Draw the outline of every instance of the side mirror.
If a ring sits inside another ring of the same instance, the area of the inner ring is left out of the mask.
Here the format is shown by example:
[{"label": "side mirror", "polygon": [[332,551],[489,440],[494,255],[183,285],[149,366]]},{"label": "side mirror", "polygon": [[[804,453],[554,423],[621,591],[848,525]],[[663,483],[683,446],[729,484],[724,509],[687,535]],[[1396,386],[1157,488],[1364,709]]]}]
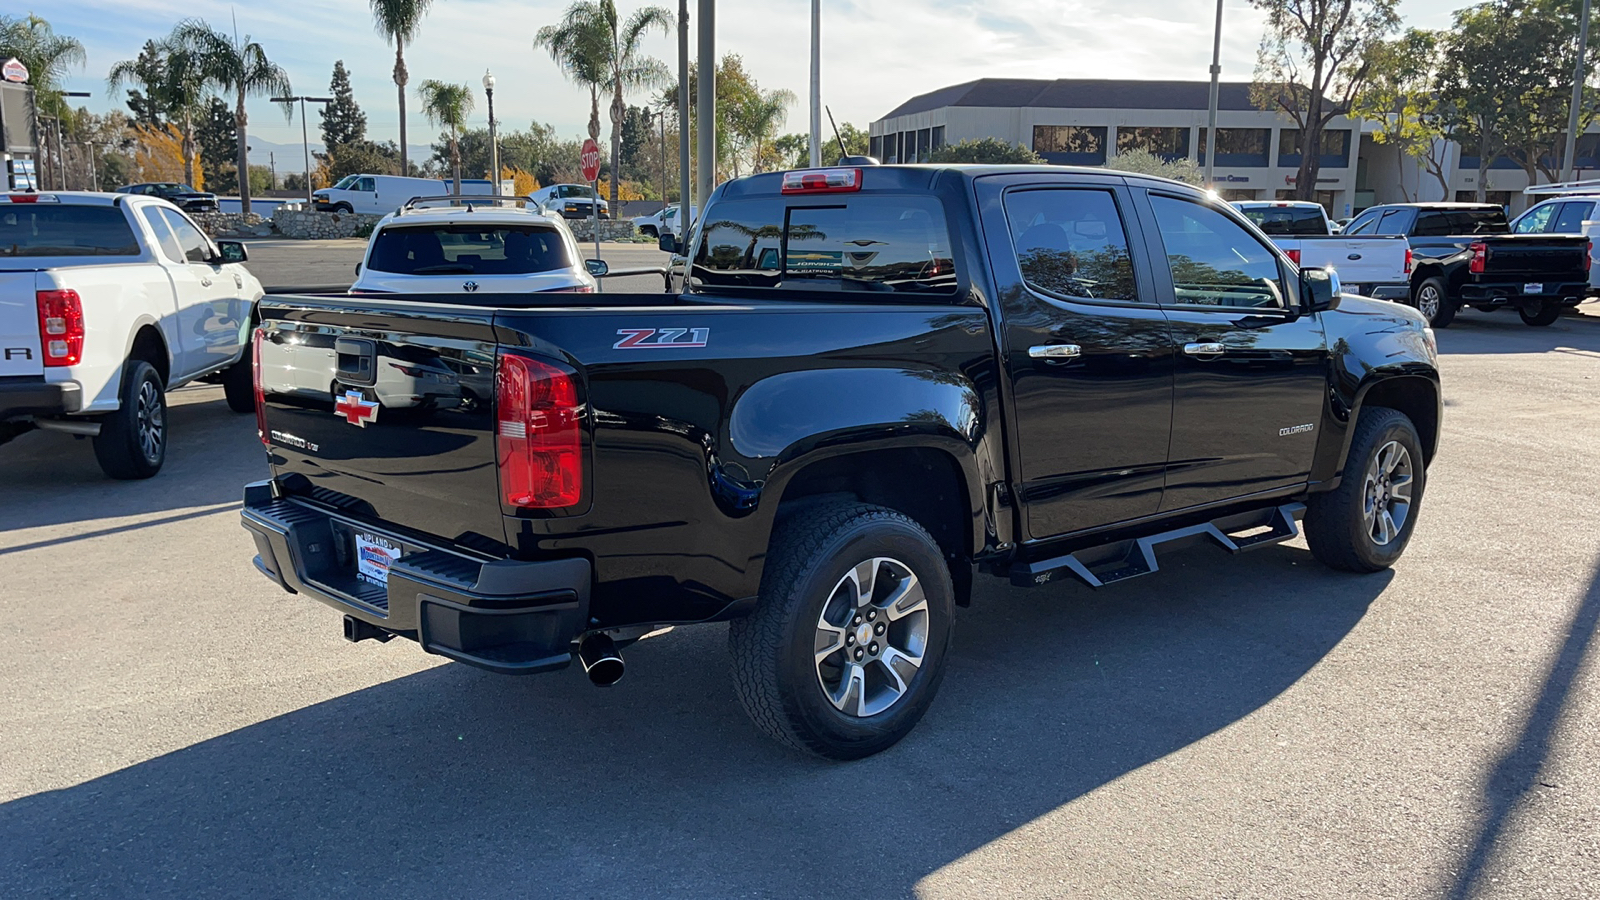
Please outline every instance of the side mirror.
[{"label": "side mirror", "polygon": [[359,262],[357,262],[354,267],[354,271],[358,276],[361,272],[362,268],[362,264]]},{"label": "side mirror", "polygon": [[246,248],[241,242],[228,240],[219,240],[217,245],[222,263],[242,263],[248,261],[248,254]]},{"label": "side mirror", "polygon": [[660,251],[671,254],[677,254],[680,249],[675,235],[670,232],[662,232],[658,238],[658,247]]},{"label": "side mirror", "polygon": [[1312,313],[1332,310],[1339,307],[1342,291],[1341,281],[1335,270],[1328,268],[1319,269],[1311,268],[1301,270],[1299,279],[1302,305],[1306,312]]},{"label": "side mirror", "polygon": [[589,274],[596,277],[605,277],[609,272],[609,265],[606,261],[598,259],[586,259],[585,266]]}]

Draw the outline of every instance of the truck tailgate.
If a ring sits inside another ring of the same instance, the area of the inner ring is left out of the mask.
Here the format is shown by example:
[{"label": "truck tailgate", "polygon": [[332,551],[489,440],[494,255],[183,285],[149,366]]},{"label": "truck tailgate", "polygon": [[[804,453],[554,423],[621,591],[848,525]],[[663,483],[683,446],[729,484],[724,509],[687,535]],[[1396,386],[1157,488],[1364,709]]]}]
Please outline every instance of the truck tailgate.
[{"label": "truck tailgate", "polygon": [[1308,268],[1333,267],[1344,284],[1353,285],[1405,283],[1409,277],[1405,267],[1408,242],[1403,235],[1343,236],[1301,236],[1301,266]]},{"label": "truck tailgate", "polygon": [[1587,281],[1588,239],[1578,236],[1535,235],[1496,235],[1478,239],[1486,245],[1484,275],[1486,279],[1563,281]]},{"label": "truck tailgate", "polygon": [[35,271],[0,271],[0,378],[42,375],[44,371],[42,349],[40,342]]},{"label": "truck tailgate", "polygon": [[368,518],[487,551],[504,543],[493,429],[496,342],[491,309],[412,303],[363,304],[352,298],[272,298],[261,303],[260,379],[269,458],[275,473],[299,494],[333,505],[356,519]]}]

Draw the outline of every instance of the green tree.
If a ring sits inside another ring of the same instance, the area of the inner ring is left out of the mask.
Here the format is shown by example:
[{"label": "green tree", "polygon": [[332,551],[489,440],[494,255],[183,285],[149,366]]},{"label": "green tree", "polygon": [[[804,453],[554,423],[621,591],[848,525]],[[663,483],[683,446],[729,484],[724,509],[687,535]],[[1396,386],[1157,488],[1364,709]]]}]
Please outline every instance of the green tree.
[{"label": "green tree", "polygon": [[1119,150],[1107,163],[1106,168],[1131,173],[1171,179],[1198,186],[1204,183],[1203,172],[1193,159],[1183,158],[1170,160],[1145,149],[1140,148],[1126,151]]},{"label": "green tree", "polygon": [[398,93],[400,167],[399,174],[410,175],[407,157],[406,94],[409,78],[404,57],[404,48],[407,42],[414,43],[423,19],[433,0],[369,0],[376,30],[396,49],[393,77]]},{"label": "green tree", "polygon": [[[245,104],[248,96],[287,95],[293,91],[286,70],[269,59],[260,43],[252,41],[248,35],[241,39],[218,32],[202,19],[188,19],[178,24],[173,33],[176,43],[197,53],[207,83],[220,91],[233,93],[235,97],[234,116],[237,130],[238,154],[237,171],[245,174],[240,180],[241,213],[251,213],[251,195],[248,174],[248,115]],[[283,104],[286,119],[292,115],[292,104]]]},{"label": "green tree", "polygon": [[1020,144],[1011,144],[992,138],[967,140],[941,147],[932,151],[929,157],[929,162],[945,164],[969,163],[982,164],[1044,164],[1045,160],[1032,150]]},{"label": "green tree", "polygon": [[1268,24],[1259,50],[1251,97],[1260,109],[1282,111],[1298,124],[1301,161],[1295,188],[1297,199],[1314,199],[1325,129],[1334,117],[1351,107],[1368,82],[1371,47],[1398,28],[1397,0],[1251,0],[1252,5],[1266,14]]},{"label": "green tree", "polygon": [[69,125],[72,113],[63,96],[61,83],[71,69],[82,69],[87,61],[84,47],[77,39],[55,33],[47,20],[31,14],[25,17],[16,18],[0,15],[0,58],[15,57],[28,68],[35,93],[37,110],[42,114],[56,117]]},{"label": "green tree", "polygon": [[166,74],[161,50],[155,40],[147,40],[137,59],[114,63],[108,81],[111,95],[124,84],[138,85],[126,90],[126,102],[135,124],[146,126],[158,126],[167,120],[167,110],[159,95],[163,88],[162,83]]},{"label": "green tree", "polygon": [[400,150],[394,142],[379,143],[366,140],[358,140],[330,146],[319,158],[328,167],[328,177],[335,182],[350,174],[381,174],[395,171],[400,159]]},{"label": "green tree", "polygon": [[[821,148],[821,157],[824,164],[843,156],[867,156],[870,152],[870,132],[847,122],[838,126],[838,133],[825,132]],[[809,134],[790,134],[778,138],[774,143],[774,150],[787,168],[805,168],[809,166]]]},{"label": "green tree", "polygon": [[[1367,88],[1356,99],[1349,112],[1350,116],[1374,123],[1373,138],[1376,143],[1394,148],[1398,158],[1411,157],[1438,182],[1441,197],[1450,198],[1449,185],[1445,167],[1448,161],[1450,132],[1449,110],[1435,89],[1440,62],[1441,32],[1412,28],[1399,37],[1374,44],[1368,51],[1369,77]],[[1400,186],[1404,198],[1409,202],[1411,198],[1402,178]]]},{"label": "green tree", "polygon": [[337,60],[333,70],[330,85],[331,103],[325,104],[320,112],[321,120],[321,131],[325,147],[331,151],[333,147],[365,140],[366,134],[366,117],[354,99],[348,72],[342,60]]},{"label": "green tree", "polygon": [[[644,37],[653,30],[669,35],[676,18],[665,7],[649,6],[640,8],[623,21],[613,0],[577,0],[567,10],[558,24],[541,28],[536,35],[535,46],[546,50],[572,81],[592,89],[591,136],[598,138],[598,98],[600,90],[611,94],[611,173],[620,173],[622,127],[626,112],[625,94],[664,85],[671,79],[664,63],[643,54],[640,46]],[[610,202],[613,208],[619,208],[619,178],[611,177]]]},{"label": "green tree", "polygon": [[237,192],[238,131],[234,117],[226,102],[216,97],[210,97],[196,129],[201,163],[207,176],[207,188],[220,194]]},{"label": "green tree", "polygon": [[[198,127],[207,113],[207,105],[217,103],[209,94],[202,54],[184,41],[176,29],[173,33],[158,41],[147,41],[138,58],[116,62],[108,73],[108,90],[113,93],[125,83],[139,84],[144,91],[129,90],[130,109],[134,109],[141,125],[158,127],[170,121],[178,128],[186,182],[196,187],[204,187],[195,167],[198,145]],[[214,167],[218,161],[206,159],[202,170],[220,176],[223,169]],[[140,94],[141,102],[135,107],[134,94]]]},{"label": "green tree", "polygon": [[429,78],[420,84],[417,92],[425,117],[435,125],[447,129],[449,150],[456,193],[461,193],[461,158],[458,139],[467,119],[474,107],[474,98],[468,85],[448,83]]}]

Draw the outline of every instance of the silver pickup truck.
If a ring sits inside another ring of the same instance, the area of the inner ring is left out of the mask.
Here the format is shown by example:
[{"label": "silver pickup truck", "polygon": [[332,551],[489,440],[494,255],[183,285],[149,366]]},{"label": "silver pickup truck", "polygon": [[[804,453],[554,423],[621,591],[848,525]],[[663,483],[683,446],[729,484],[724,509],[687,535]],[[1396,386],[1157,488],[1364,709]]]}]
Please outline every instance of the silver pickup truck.
[{"label": "silver pickup truck", "polygon": [[1290,201],[1240,201],[1233,204],[1293,260],[1305,268],[1332,268],[1336,270],[1346,291],[1363,296],[1409,303],[1412,258],[1407,237],[1398,234],[1352,235],[1338,234],[1319,203]]}]

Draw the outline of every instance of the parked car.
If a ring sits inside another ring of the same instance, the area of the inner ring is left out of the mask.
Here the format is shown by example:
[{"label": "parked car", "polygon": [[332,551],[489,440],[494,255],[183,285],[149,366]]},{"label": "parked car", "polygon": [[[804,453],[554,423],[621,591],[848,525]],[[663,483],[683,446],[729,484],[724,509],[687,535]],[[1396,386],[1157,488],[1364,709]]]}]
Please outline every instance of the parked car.
[{"label": "parked car", "polygon": [[[637,231],[644,236],[654,239],[665,233],[678,234],[682,229],[677,225],[680,206],[674,205],[647,216],[635,217],[632,221]],[[691,205],[691,219],[698,217],[698,208]]]},{"label": "parked car", "polygon": [[1321,204],[1310,202],[1282,201],[1240,201],[1233,204],[1296,263],[1308,268],[1335,268],[1346,291],[1363,296],[1404,301],[1409,298],[1412,255],[1406,239],[1398,235],[1341,235],[1333,232],[1333,225]]},{"label": "parked car", "polygon": [[177,207],[158,197],[115,193],[0,194],[0,444],[34,427],[94,438],[95,457],[106,474],[119,479],[149,478],[161,469],[169,443],[165,392],[201,378],[221,381],[230,409],[244,413],[255,409],[249,359],[244,356],[262,286],[242,264],[248,256],[242,243],[212,241]]},{"label": "parked car", "polygon": [[1436,329],[1448,326],[1463,305],[1487,312],[1514,306],[1525,324],[1545,327],[1557,319],[1564,308],[1577,305],[1587,295],[1592,261],[1591,247],[1585,237],[1538,234],[1513,235],[1502,207],[1490,204],[1458,203],[1408,203],[1370,207],[1352,222],[1349,235],[1406,235],[1414,258],[1410,299]]},{"label": "parked car", "polygon": [[185,184],[177,183],[144,183],[123,186],[116,189],[120,193],[157,197],[173,203],[186,212],[199,213],[217,212],[219,208],[217,196],[213,193],[198,190]]},{"label": "parked car", "polygon": [[408,208],[377,223],[351,291],[362,293],[487,293],[592,292],[596,285],[564,221],[525,209],[459,202],[453,206]]},{"label": "parked car", "polygon": [[[569,304],[557,296],[488,294],[274,297],[265,302],[258,346],[263,372],[277,365],[276,336],[312,322],[341,348],[319,375],[338,384],[337,398],[312,403],[265,389],[262,432],[271,478],[246,487],[243,524],[254,535],[257,569],[279,585],[341,611],[348,640],[412,638],[427,651],[495,672],[521,674],[567,667],[574,653],[596,684],[622,677],[620,647],[663,624],[732,621],[729,637],[737,694],[757,725],[784,744],[832,758],[858,758],[887,748],[908,733],[928,708],[946,667],[955,607],[969,603],[979,573],[1034,587],[1072,576],[1096,588],[1156,571],[1156,547],[1201,538],[1239,552],[1305,535],[1315,556],[1336,569],[1371,573],[1395,564],[1414,531],[1439,433],[1441,403],[1435,346],[1420,314],[1400,305],[1340,294],[1336,273],[1296,267],[1231,207],[1179,182],[1077,168],[881,166],[760,174],[719,185],[693,247],[686,295],[600,293]],[[470,365],[496,360],[496,402],[413,417],[380,410],[371,367],[384,343]]]},{"label": "parked car", "polygon": [[1589,297],[1600,293],[1600,266],[1594,266],[1595,242],[1600,236],[1600,216],[1595,207],[1600,200],[1600,186],[1587,188],[1593,195],[1568,194],[1544,200],[1531,207],[1511,223],[1512,234],[1552,234],[1582,236],[1590,242],[1591,262],[1589,276]]},{"label": "parked car", "polygon": [[313,191],[312,202],[316,210],[374,215],[385,215],[397,211],[413,198],[424,196],[435,196],[449,193],[448,185],[441,180],[384,175],[358,174],[347,176],[331,187]]},{"label": "parked car", "polygon": [[549,215],[561,216],[568,219],[588,219],[594,215],[595,204],[598,203],[598,218],[610,219],[609,203],[606,199],[597,197],[592,187],[585,184],[557,184],[542,188],[526,198],[540,210]]}]

